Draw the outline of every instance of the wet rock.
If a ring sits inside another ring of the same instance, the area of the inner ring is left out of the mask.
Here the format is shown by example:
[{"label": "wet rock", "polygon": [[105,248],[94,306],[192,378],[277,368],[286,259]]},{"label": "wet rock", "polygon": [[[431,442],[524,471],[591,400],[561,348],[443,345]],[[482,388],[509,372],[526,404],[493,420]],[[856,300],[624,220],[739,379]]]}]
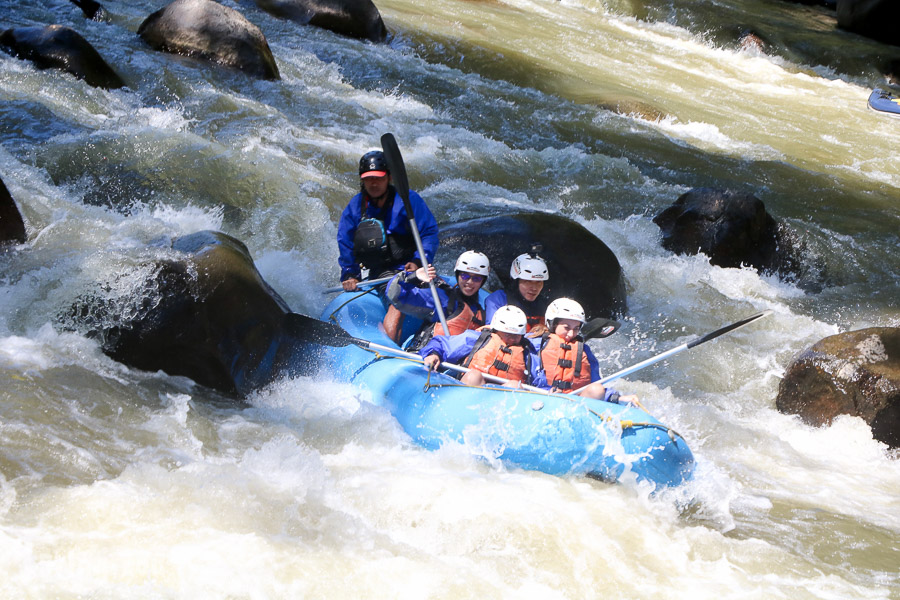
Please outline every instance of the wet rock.
[{"label": "wet rock", "polygon": [[272,80],[281,78],[278,69],[266,39],[260,29],[251,23],[237,11],[210,0],[177,0],[151,15],[139,26],[138,33],[153,49],[207,60],[242,71],[254,77]]},{"label": "wet rock", "polygon": [[698,188],[681,195],[673,205],[655,217],[654,222],[662,229],[662,247],[679,254],[692,254],[703,253],[709,256],[711,264],[723,267],[751,266],[760,271],[787,274],[798,272],[799,268],[794,250],[786,234],[766,211],[763,202],[751,194],[708,188]]},{"label": "wet rock", "polygon": [[540,256],[547,261],[550,277],[544,286],[549,298],[564,296],[579,300],[589,317],[614,317],[625,313],[627,304],[623,273],[617,257],[603,242],[578,223],[557,215],[542,213],[522,213],[476,219],[440,226],[440,253],[444,260],[454,260],[465,249],[477,250],[486,254],[491,261],[492,273],[504,288],[510,284],[509,268],[515,257],[530,250],[532,243],[542,244]]},{"label": "wet rock", "polygon": [[749,52],[765,53],[767,51],[768,45],[764,39],[757,33],[751,30],[745,30],[747,29],[741,31],[738,39],[738,44],[741,50]]},{"label": "wet rock", "polygon": [[900,45],[900,3],[896,0],[838,0],[836,5],[838,26],[843,29],[889,44]]},{"label": "wet rock", "polygon": [[313,366],[302,340],[286,330],[285,315],[290,311],[285,302],[260,276],[243,242],[221,233],[205,231],[178,238],[172,248],[182,253],[183,258],[159,262],[149,271],[153,273],[126,297],[97,296],[81,299],[65,319],[74,328],[99,339],[104,352],[119,362],[135,368],[189,377],[198,383],[229,395],[241,397],[281,376],[302,373]]},{"label": "wet rock", "polygon": [[303,24],[323,28],[345,36],[380,43],[385,41],[388,33],[377,8],[371,0],[255,0],[258,7],[273,15]]},{"label": "wet rock", "polygon": [[816,426],[829,425],[836,416],[844,414],[860,417],[871,426],[874,437],[894,448],[900,447],[900,328],[870,328],[836,335],[825,338],[800,354],[790,364],[780,385],[776,402],[777,409],[784,413],[799,415],[806,423]]},{"label": "wet rock", "polygon": [[99,3],[94,0],[71,0],[71,2],[80,8],[86,18],[98,21],[107,21],[109,16],[106,10]]},{"label": "wet rock", "polygon": [[0,180],[0,245],[15,243],[22,243],[26,241],[26,232],[23,219],[11,195],[2,180]]},{"label": "wet rock", "polygon": [[33,62],[38,69],[54,68],[65,71],[85,81],[92,86],[110,89],[122,88],[125,84],[94,48],[79,34],[70,28],[58,25],[52,25],[44,27],[25,27],[5,30],[0,36],[0,46],[11,55]]}]

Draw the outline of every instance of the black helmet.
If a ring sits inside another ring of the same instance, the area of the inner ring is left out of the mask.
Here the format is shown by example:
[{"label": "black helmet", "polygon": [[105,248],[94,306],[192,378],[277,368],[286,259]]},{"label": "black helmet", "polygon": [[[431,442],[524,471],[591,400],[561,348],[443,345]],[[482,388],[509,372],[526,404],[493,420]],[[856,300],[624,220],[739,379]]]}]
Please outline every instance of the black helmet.
[{"label": "black helmet", "polygon": [[359,165],[359,174],[361,178],[365,175],[374,176],[385,176],[389,171],[388,165],[384,153],[379,150],[373,150],[363,155],[360,160]]}]

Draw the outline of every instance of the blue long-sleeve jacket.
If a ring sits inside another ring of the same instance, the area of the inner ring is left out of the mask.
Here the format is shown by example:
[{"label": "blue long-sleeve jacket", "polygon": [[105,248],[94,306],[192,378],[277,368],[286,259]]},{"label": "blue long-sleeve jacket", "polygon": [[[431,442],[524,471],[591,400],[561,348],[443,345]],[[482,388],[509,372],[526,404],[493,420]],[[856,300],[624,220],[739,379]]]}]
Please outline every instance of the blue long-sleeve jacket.
[{"label": "blue long-sleeve jacket", "polygon": [[[451,336],[434,336],[418,353],[425,358],[430,354],[436,354],[441,361],[457,364],[461,364],[472,350],[481,333],[477,330],[468,330],[460,334]],[[525,383],[530,383],[537,362],[533,344],[526,343],[526,364],[529,374],[529,380]]]},{"label": "blue long-sleeve jacket", "polygon": [[[386,297],[399,311],[427,322],[435,322],[439,321],[430,287],[416,277],[415,272],[400,272],[391,279],[386,288]],[[452,290],[453,296],[461,302],[465,301],[458,289],[445,279],[440,276],[435,282],[438,297],[445,315],[449,320],[452,310],[461,309],[459,305],[450,306],[451,301],[448,292]],[[479,290],[477,298],[473,298],[470,307],[475,311],[483,308],[479,301],[483,291]]]},{"label": "blue long-sleeve jacket", "polygon": [[[535,356],[534,367],[532,371],[532,385],[549,391],[552,387],[547,380],[546,374],[540,359],[540,353],[542,349],[542,336],[526,338],[531,344],[534,349]],[[591,382],[595,382],[601,379],[599,364],[598,360],[589,346],[585,343],[584,351],[590,366],[590,376]],[[619,392],[612,388],[606,387],[604,396],[604,400],[608,402],[616,402]]]},{"label": "blue long-sleeve jacket", "polygon": [[[404,204],[399,194],[395,193],[390,215],[381,215],[383,210],[373,206],[371,202],[367,203],[366,215],[362,214],[363,194],[359,193],[352,198],[340,217],[337,235],[339,250],[339,264],[341,268],[341,282],[351,277],[360,278],[359,264],[354,255],[353,239],[360,222],[364,218],[382,218],[385,224],[386,234],[412,235],[409,225],[409,221]],[[409,198],[427,261],[432,262],[439,243],[437,222],[422,198],[414,191],[409,191]],[[413,257],[422,261],[417,250]],[[404,262],[395,266],[399,270],[403,268]]]}]

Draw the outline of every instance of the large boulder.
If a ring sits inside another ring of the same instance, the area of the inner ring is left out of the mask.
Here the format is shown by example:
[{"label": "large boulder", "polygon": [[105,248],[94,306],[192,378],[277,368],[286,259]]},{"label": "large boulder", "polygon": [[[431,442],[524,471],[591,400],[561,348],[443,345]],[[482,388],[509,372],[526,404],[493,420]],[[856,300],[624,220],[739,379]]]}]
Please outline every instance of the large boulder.
[{"label": "large boulder", "polygon": [[627,307],[624,279],[620,263],[610,248],[580,224],[560,216],[544,213],[522,213],[476,219],[440,226],[440,252],[444,260],[453,260],[464,250],[475,250],[485,253],[491,262],[492,271],[504,288],[510,284],[510,265],[515,257],[530,250],[533,244],[541,244],[540,256],[548,263],[550,277],[544,288],[550,299],[563,296],[579,300],[589,317],[613,317],[623,314]]},{"label": "large boulder", "polygon": [[900,45],[900,3],[896,0],[837,0],[837,18],[839,27],[882,42],[895,45]]},{"label": "large boulder", "polygon": [[0,245],[11,243],[23,243],[26,239],[26,232],[23,220],[14,200],[2,180],[0,180]]},{"label": "large boulder", "polygon": [[860,417],[871,426],[874,437],[894,448],[900,447],[900,328],[871,328],[830,336],[821,340],[794,358],[781,381],[775,405],[780,412],[799,415],[805,422],[815,426],[829,425],[836,416],[844,414]]},{"label": "large boulder", "polygon": [[679,254],[692,254],[703,253],[709,256],[711,264],[723,267],[751,266],[760,271],[786,273],[794,272],[798,269],[792,246],[774,219],[766,210],[762,201],[750,194],[710,188],[696,188],[680,196],[673,205],[663,211],[652,220],[661,228],[663,248]]},{"label": "large boulder", "polygon": [[99,339],[104,352],[119,362],[139,369],[189,377],[198,383],[229,395],[241,397],[281,376],[302,373],[314,366],[311,353],[285,321],[290,309],[283,300],[260,276],[243,242],[221,233],[205,231],[178,238],[172,246],[182,257],[159,262],[150,270],[153,274],[134,289],[130,296],[111,298],[101,295],[81,299],[66,318],[78,329]]},{"label": "large boulder", "polygon": [[346,36],[378,43],[385,42],[388,33],[377,8],[371,0],[256,0],[257,6],[273,15],[307,25],[316,26]]},{"label": "large boulder", "polygon": [[125,84],[105,61],[92,45],[73,29],[59,25],[52,25],[43,27],[24,27],[5,30],[0,36],[0,46],[8,53],[19,58],[32,61],[38,69],[54,68],[65,71],[85,81],[92,86],[110,89],[122,88]]},{"label": "large boulder", "polygon": [[272,80],[281,78],[278,69],[266,39],[260,29],[235,10],[224,6],[212,0],[177,0],[149,16],[139,27],[138,33],[153,49],[208,60],[228,67],[240,70],[252,76]]}]

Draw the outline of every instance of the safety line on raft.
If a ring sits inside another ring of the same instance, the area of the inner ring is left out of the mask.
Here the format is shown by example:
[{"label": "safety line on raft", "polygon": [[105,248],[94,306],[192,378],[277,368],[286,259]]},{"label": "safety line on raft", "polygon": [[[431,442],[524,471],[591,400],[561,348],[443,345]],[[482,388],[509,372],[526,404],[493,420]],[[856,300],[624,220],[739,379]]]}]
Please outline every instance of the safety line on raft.
[{"label": "safety line on raft", "polygon": [[[432,372],[429,368],[423,390],[425,394],[430,388],[451,387],[462,387],[503,392],[513,391],[535,395],[563,398],[571,402],[579,403],[579,400],[566,394],[554,393],[546,393],[524,389],[516,389],[493,386],[473,386],[465,384],[431,384],[430,379]],[[651,427],[660,429],[666,432],[671,441],[675,443],[675,435],[685,441],[684,436],[668,426],[659,423],[643,422],[635,422],[631,420],[619,420],[618,423],[623,430],[638,427]],[[370,348],[362,348],[374,354],[373,360],[360,367],[351,377],[351,381],[360,373],[373,363],[383,359],[405,360],[411,363],[424,364],[424,360],[393,354],[386,354]],[[585,405],[588,411],[602,421],[611,423],[617,420],[613,417],[606,417],[585,404],[582,399],[580,403]],[[350,302],[367,293],[366,291],[347,301]],[[648,411],[638,404],[643,411],[649,415]],[[334,312],[330,318],[334,317]]]},{"label": "safety line on raft", "polygon": [[335,316],[340,310],[348,304],[354,301],[363,296],[371,293],[375,293],[375,288],[371,288],[353,296],[349,299],[341,304],[329,315],[328,320],[337,323]]}]

